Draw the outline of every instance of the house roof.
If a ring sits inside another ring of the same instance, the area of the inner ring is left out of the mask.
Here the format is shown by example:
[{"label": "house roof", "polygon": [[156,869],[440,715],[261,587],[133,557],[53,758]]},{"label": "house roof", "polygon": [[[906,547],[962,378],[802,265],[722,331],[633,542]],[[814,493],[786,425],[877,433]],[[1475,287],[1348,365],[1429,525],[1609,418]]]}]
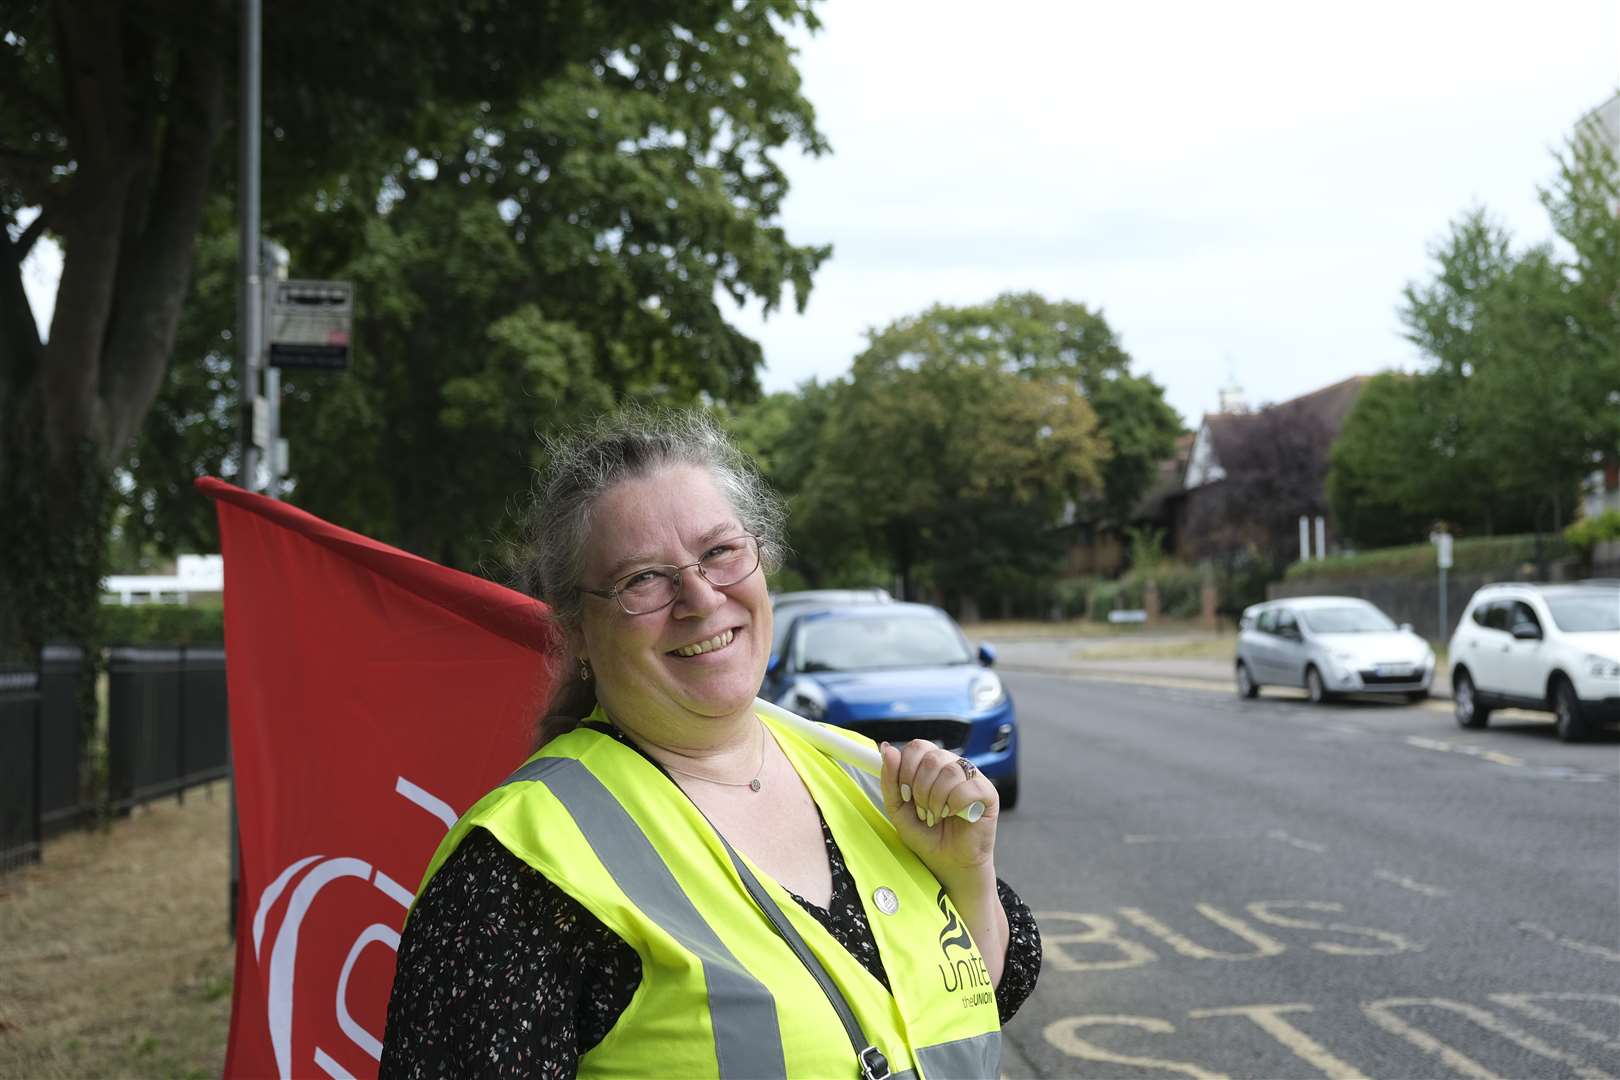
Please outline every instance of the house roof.
[{"label": "house roof", "polygon": [[[1327,431],[1331,440],[1336,439],[1362,390],[1369,380],[1369,376],[1354,376],[1299,397],[1267,406],[1255,413],[1210,413],[1203,416],[1203,427],[1207,429],[1215,462],[1232,458],[1258,416],[1269,413],[1297,413],[1313,421]],[[1180,475],[1185,479],[1185,467]]]}]

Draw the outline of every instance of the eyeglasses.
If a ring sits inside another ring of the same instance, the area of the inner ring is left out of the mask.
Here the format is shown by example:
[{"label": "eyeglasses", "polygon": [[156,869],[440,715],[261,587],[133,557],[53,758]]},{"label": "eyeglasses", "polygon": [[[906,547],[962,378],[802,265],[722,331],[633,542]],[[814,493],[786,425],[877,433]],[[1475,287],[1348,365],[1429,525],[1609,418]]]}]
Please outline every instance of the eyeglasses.
[{"label": "eyeglasses", "polygon": [[605,590],[581,589],[585,593],[606,599],[616,599],[624,612],[629,615],[647,614],[671,605],[680,596],[684,571],[694,567],[712,587],[723,588],[738,584],[752,574],[761,565],[758,538],[749,533],[713,544],[699,561],[681,566],[657,565],[638,569],[616,580]]}]

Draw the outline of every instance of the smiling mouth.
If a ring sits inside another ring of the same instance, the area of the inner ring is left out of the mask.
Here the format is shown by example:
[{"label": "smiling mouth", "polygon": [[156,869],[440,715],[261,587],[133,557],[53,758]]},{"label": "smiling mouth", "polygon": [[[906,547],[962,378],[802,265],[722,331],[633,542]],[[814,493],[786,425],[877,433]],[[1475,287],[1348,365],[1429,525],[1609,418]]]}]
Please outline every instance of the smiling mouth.
[{"label": "smiling mouth", "polygon": [[669,655],[686,658],[690,658],[726,647],[733,641],[735,632],[731,629],[727,629],[714,637],[670,651]]}]

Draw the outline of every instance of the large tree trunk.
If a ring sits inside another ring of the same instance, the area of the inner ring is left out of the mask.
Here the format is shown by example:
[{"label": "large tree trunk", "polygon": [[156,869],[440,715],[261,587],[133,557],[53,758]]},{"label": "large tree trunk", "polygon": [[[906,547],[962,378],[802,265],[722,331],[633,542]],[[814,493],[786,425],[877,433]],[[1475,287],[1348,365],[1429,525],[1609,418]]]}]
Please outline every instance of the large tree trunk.
[{"label": "large tree trunk", "polygon": [[33,647],[54,636],[92,643],[109,516],[111,470],[133,439],[162,385],[190,278],[194,238],[201,221],[212,160],[224,119],[224,68],[205,34],[173,55],[161,51],[119,3],[101,0],[65,0],[53,8],[53,28],[63,70],[63,110],[76,165],[72,178],[52,190],[39,222],[60,238],[64,261],[48,343],[40,344],[21,286],[20,263],[35,235],[24,235],[0,266],[0,452],[0,635]]}]

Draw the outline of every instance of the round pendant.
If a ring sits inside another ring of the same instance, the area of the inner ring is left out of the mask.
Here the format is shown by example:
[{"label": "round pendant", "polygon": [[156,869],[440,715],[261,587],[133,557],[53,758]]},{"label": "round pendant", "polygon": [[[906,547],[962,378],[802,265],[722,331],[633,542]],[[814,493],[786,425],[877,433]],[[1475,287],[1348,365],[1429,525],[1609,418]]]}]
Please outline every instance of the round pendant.
[{"label": "round pendant", "polygon": [[887,886],[877,888],[873,895],[874,902],[879,911],[886,915],[893,915],[898,911],[900,904],[897,894]]},{"label": "round pendant", "polygon": [[757,792],[762,788],[761,782],[757,777],[750,781],[749,786],[752,791]]}]

